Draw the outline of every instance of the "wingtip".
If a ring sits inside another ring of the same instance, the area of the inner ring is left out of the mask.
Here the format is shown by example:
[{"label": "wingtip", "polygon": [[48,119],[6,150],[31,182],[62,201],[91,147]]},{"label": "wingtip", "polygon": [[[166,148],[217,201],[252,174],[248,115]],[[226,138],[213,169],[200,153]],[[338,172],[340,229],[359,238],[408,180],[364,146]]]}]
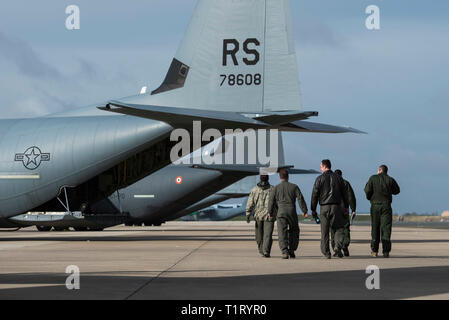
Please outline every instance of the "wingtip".
[{"label": "wingtip", "polygon": [[349,131],[350,129],[352,133],[363,134],[367,134],[369,133],[361,130],[360,130],[350,127],[348,127]]}]

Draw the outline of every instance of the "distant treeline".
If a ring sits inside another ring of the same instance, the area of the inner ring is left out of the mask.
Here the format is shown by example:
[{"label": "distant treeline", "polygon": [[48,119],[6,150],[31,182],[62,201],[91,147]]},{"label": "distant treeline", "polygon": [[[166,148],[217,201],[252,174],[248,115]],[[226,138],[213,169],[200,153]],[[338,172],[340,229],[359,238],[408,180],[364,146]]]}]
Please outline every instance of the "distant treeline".
[{"label": "distant treeline", "polygon": [[414,213],[406,213],[402,215],[404,216],[439,216],[442,214],[438,213],[418,213],[412,212]]}]

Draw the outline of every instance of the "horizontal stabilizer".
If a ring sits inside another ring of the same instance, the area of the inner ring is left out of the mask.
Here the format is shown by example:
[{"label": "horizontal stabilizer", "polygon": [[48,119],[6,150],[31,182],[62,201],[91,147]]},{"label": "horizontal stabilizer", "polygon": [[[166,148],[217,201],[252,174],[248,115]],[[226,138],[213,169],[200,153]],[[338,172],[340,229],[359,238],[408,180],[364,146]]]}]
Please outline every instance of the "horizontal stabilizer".
[{"label": "horizontal stabilizer", "polygon": [[322,133],[351,133],[366,134],[366,132],[361,131],[357,129],[350,127],[337,126],[312,122],[299,120],[285,124],[279,129],[282,131],[305,132]]},{"label": "horizontal stabilizer", "polygon": [[319,112],[280,112],[273,114],[263,115],[253,118],[247,117],[239,113],[234,112],[214,111],[194,109],[133,104],[128,104],[117,101],[111,101],[104,107],[99,107],[99,109],[117,113],[151,119],[165,122],[177,128],[185,128],[190,129],[192,125],[192,121],[202,121],[203,128],[232,129],[238,128],[243,129],[271,129],[276,128],[282,131],[302,132],[325,133],[354,133],[365,134],[365,132],[349,127],[337,126],[300,120],[297,119],[307,119],[313,116],[317,116]]},{"label": "horizontal stabilizer", "polygon": [[260,166],[250,165],[243,165],[245,164],[239,165],[232,164],[228,165],[206,165],[200,164],[202,165],[194,165],[191,167],[202,169],[220,171],[220,172],[233,173],[231,172],[247,175],[258,175],[260,172],[261,168]]},{"label": "horizontal stabilizer", "polygon": [[315,170],[299,169],[294,169],[293,166],[284,166],[276,168],[265,168],[260,166],[250,165],[194,165],[191,167],[210,170],[214,170],[222,172],[230,173],[232,172],[249,175],[258,175],[262,172],[269,172],[273,173],[278,172],[282,169],[288,169],[290,174],[318,174],[319,172]]},{"label": "horizontal stabilizer", "polygon": [[217,128],[236,128],[234,127],[245,128],[263,129],[269,127],[269,125],[254,119],[246,117],[238,113],[231,112],[215,111],[170,107],[131,104],[127,104],[117,101],[111,101],[104,107],[99,107],[99,109],[113,112],[161,121],[165,122],[175,127],[184,127],[191,128],[193,121],[200,121],[204,122],[205,126]]},{"label": "horizontal stabilizer", "polygon": [[318,116],[318,112],[314,111],[302,112],[297,112],[291,111],[289,112],[281,112],[254,117],[255,120],[261,121],[268,124],[273,126],[277,126],[287,124],[293,121],[302,120],[308,119],[310,117],[314,117]]},{"label": "horizontal stabilizer", "polygon": [[249,192],[247,193],[241,193],[223,192],[218,192],[217,195],[225,196],[229,199],[236,199],[245,197],[249,196]]},{"label": "horizontal stabilizer", "polygon": [[291,168],[293,169],[288,169],[290,175],[303,174],[320,174],[320,172],[316,170],[310,169],[311,170],[303,169],[297,169]]}]

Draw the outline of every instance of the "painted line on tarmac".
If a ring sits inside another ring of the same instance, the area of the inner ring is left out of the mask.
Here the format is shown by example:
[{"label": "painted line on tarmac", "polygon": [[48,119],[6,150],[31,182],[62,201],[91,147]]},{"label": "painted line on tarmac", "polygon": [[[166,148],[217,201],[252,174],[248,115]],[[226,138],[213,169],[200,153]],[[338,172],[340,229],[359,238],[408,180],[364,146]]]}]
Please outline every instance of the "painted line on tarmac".
[{"label": "painted line on tarmac", "polygon": [[[125,298],[124,300],[128,300],[131,298],[147,286],[152,282],[157,279],[163,274],[167,272],[168,272],[175,267],[184,260],[195,253],[207,244],[211,240],[206,240],[196,248],[191,251],[176,262],[168,268],[162,271],[154,277],[149,280],[132,293]],[[224,232],[219,232],[218,236]]]}]

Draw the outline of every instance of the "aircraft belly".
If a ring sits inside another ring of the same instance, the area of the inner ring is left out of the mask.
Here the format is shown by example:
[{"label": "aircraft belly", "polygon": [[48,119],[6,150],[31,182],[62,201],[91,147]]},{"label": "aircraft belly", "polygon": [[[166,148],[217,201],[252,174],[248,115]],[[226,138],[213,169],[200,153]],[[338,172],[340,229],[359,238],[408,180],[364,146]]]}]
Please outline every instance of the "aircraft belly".
[{"label": "aircraft belly", "polygon": [[[0,155],[0,217],[10,217],[27,211],[55,197],[62,186],[76,186],[153,144],[172,130],[170,126],[160,122],[125,116],[114,117],[88,117],[28,119],[9,121],[0,121],[0,127],[4,130],[0,140],[0,147],[2,151]],[[8,131],[3,128],[8,127]]]}]

